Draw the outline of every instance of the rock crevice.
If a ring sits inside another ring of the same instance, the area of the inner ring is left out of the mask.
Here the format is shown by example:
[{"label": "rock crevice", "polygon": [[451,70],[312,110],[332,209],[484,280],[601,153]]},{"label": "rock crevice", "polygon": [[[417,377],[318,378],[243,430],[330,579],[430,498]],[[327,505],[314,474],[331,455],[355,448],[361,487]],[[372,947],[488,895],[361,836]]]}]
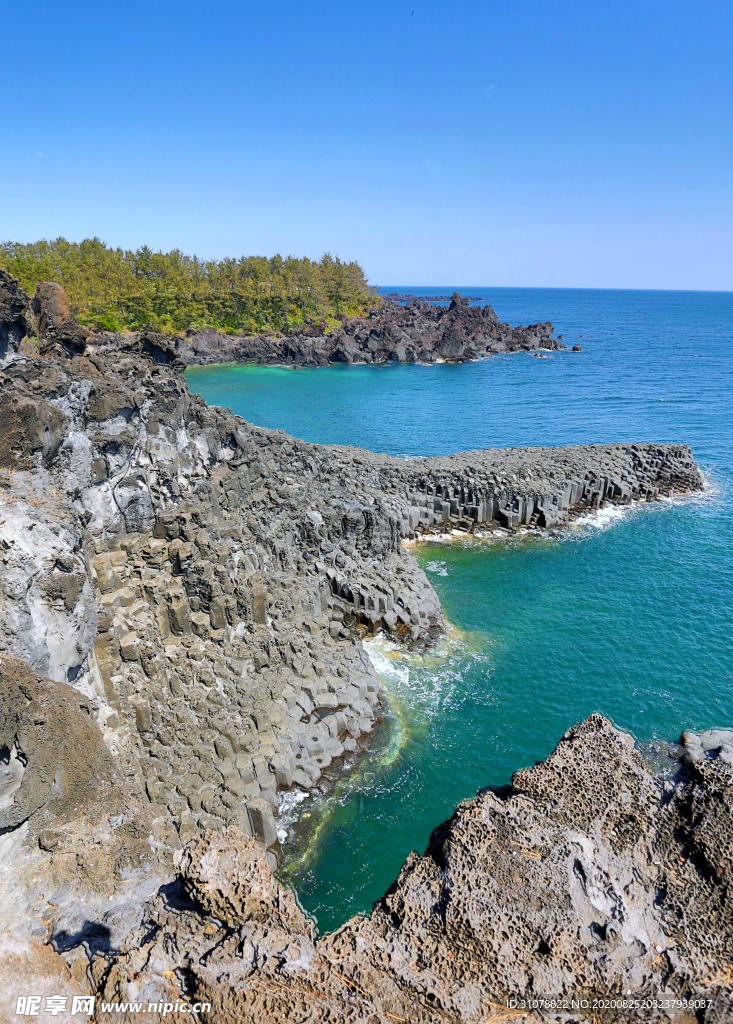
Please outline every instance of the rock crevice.
[{"label": "rock crevice", "polygon": [[[332,766],[367,740],[380,713],[380,683],[360,640],[381,630],[407,644],[429,644],[444,629],[438,598],[404,541],[436,530],[470,530],[492,523],[505,529],[560,527],[580,510],[702,488],[702,477],[686,445],[635,444],[468,452],[442,458],[404,461],[352,448],[313,445],[255,426],[188,393],[175,343],[151,333],[94,342],[66,314],[57,290],[39,287],[32,305],[6,274],[0,299],[0,335],[8,340],[0,369],[0,826],[0,858],[20,860],[22,870],[0,882],[7,921],[22,931],[24,899],[40,879],[53,895],[52,933],[110,948],[137,927],[143,899],[185,845],[203,835],[214,851],[234,836],[245,879],[254,871],[267,915],[277,848],[276,815],[282,790],[318,787]],[[301,962],[311,985],[338,983],[308,972],[328,950],[350,995],[384,983],[386,1013],[405,1017],[404,978],[395,965],[424,963],[399,932],[413,913],[406,895],[419,862],[413,859],[370,920],[353,924],[353,944],[370,943],[370,967],[352,975],[337,935],[316,946],[311,927],[281,892],[277,910],[297,937],[271,951],[267,934],[237,938],[213,928],[228,944],[198,960],[196,986],[214,992],[232,946],[251,964]],[[467,950],[486,926],[479,909],[454,910],[466,871],[445,875],[451,846],[436,841],[418,871],[436,873],[419,898],[430,910],[417,933],[426,937],[455,931]],[[585,838],[563,856],[576,923],[610,896],[594,875]],[[593,727],[622,772],[632,809],[613,826],[631,842],[649,789],[638,760],[618,754],[618,735]],[[548,780],[538,768],[510,797],[485,794],[481,809],[498,800],[498,823],[541,801],[564,776]],[[687,787],[691,833],[713,874],[725,850],[696,825],[719,798]],[[420,997],[427,1021],[437,998],[459,1019],[480,1002],[479,993],[446,1001],[429,977]],[[57,727],[35,721],[35,705],[52,700],[64,711]],[[691,748],[691,772],[719,771],[708,767],[709,737]],[[116,902],[114,912],[70,894],[69,883]],[[251,998],[228,983],[225,1014],[236,1004],[247,1019]],[[627,933],[643,945],[644,918],[629,904]],[[182,860],[191,893],[203,902],[191,850]],[[96,980],[107,991],[124,966],[105,961]],[[232,921],[260,897],[238,893],[230,898]],[[88,751],[75,767],[59,728]],[[17,658],[26,663],[28,700],[19,699]],[[594,917],[600,942],[620,926]],[[565,950],[588,958],[585,933]],[[594,831],[596,799],[577,828]],[[534,948],[555,949],[548,923]],[[26,335],[35,323],[39,345],[25,352]],[[227,915],[211,889],[208,913]],[[716,913],[715,889],[705,890],[711,913]],[[524,843],[542,860],[539,838]],[[177,917],[161,895],[160,914]],[[81,779],[103,779],[103,793]],[[496,992],[502,957],[492,967]],[[540,978],[541,958],[526,973]],[[78,801],[68,816],[65,793]],[[710,793],[724,792],[711,774]],[[609,860],[608,879],[621,866]],[[467,978],[472,965],[457,958]]]},{"label": "rock crevice", "polygon": [[[730,1020],[733,1009],[728,965],[733,954],[733,920],[728,890],[733,862],[733,771],[721,757],[692,762],[667,783],[654,776],[629,737],[596,714],[568,732],[545,763],[514,774],[511,787],[484,789],[435,831],[424,856],[410,855],[393,886],[367,917],[355,917],[335,932],[319,938],[288,892],[272,876],[263,854],[236,830],[195,838],[177,859],[183,885],[194,903],[180,910],[161,894],[149,905],[139,932],[119,957],[97,959],[93,973],[105,998],[170,999],[171,988],[183,984],[188,998],[211,1003],[207,1021],[319,1020],[325,1008],[334,1020],[442,1022],[506,1019],[511,1001],[524,1000],[534,1020],[593,1020],[592,1001],[602,998],[611,1004],[596,1020]],[[572,999],[587,1001],[588,1013],[569,1010]],[[566,1001],[568,1012],[550,1008],[549,1000]],[[640,1006],[618,1005],[631,994]],[[692,1019],[685,1005],[692,1003],[698,1011]]]}]

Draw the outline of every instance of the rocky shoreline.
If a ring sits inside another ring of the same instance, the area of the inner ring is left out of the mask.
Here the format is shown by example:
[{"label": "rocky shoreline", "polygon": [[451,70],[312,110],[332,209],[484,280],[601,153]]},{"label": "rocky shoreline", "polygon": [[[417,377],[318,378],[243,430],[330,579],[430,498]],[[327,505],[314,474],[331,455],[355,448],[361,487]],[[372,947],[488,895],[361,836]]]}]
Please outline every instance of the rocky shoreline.
[{"label": "rocky shoreline", "polygon": [[91,971],[105,999],[207,1002],[211,1022],[278,1020],[398,1021],[432,1024],[447,1021],[731,1021],[733,1014],[729,960],[733,954],[733,912],[728,892],[731,863],[733,788],[730,749],[733,733],[687,735],[686,762],[667,783],[653,775],[629,738],[596,714],[567,733],[547,761],[513,775],[511,786],[486,788],[434,831],[424,856],[410,855],[393,885],[367,917],[355,917],[333,933],[320,937],[289,892],[277,883],[258,848],[235,829],[194,839],[177,858],[178,885],[158,893],[146,907],[139,925],[119,954],[96,956]]},{"label": "rocky shoreline", "polygon": [[[421,303],[426,302],[430,304],[441,303],[449,303],[453,300],[455,295],[461,293],[455,293],[448,295],[431,294],[426,296],[419,296],[413,293],[406,293],[393,292],[389,293],[381,293],[380,297],[386,301],[395,303],[408,304],[416,302]],[[482,296],[478,296],[473,295],[464,297],[470,302],[481,302],[488,301]]]},{"label": "rocky shoreline", "polygon": [[[388,301],[365,317],[343,318],[341,327],[328,331],[325,320],[312,323],[291,333],[252,336],[224,335],[212,329],[188,330],[174,341],[176,353],[187,365],[231,362],[309,366],[397,361],[402,363],[463,362],[506,352],[566,349],[561,340],[553,337],[553,326],[550,322],[514,327],[499,321],[491,306],[473,307],[469,298],[454,293],[449,306],[437,306],[415,299],[404,307]],[[108,346],[114,339],[110,337],[104,340]]]},{"label": "rocky shoreline", "polygon": [[[94,336],[71,320],[57,285],[40,286],[32,301],[0,272],[0,537],[3,559],[0,598],[0,861],[0,953],[6,980],[63,976],[70,986],[89,979],[89,955],[105,954],[93,984],[111,992],[110,955],[135,931],[146,899],[168,878],[186,843],[241,844],[266,889],[277,858],[277,792],[317,787],[322,771],[368,736],[379,713],[379,682],[359,637],[382,630],[395,640],[418,645],[431,642],[444,629],[438,597],[403,542],[441,527],[467,531],[493,522],[507,529],[561,527],[577,510],[701,489],[703,480],[686,445],[639,444],[483,451],[406,462],[352,448],[313,445],[251,424],[188,393],[177,345],[160,335]],[[229,1002],[213,1019],[233,1019]],[[279,889],[278,906],[288,907],[292,898]],[[451,1019],[470,1019],[454,1005]]]}]

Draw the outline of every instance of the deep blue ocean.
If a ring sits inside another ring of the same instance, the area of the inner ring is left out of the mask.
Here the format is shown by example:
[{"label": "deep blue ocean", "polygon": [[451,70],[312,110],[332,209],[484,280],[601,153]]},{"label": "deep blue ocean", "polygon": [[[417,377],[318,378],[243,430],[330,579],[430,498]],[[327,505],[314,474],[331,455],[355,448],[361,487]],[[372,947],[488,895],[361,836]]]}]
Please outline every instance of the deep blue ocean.
[{"label": "deep blue ocean", "polygon": [[[733,393],[733,293],[457,288],[489,299],[500,318],[514,324],[551,320],[567,345],[582,344],[583,353],[555,352],[540,360],[521,352],[464,365],[408,366],[393,365],[296,369],[226,366],[188,369],[189,388],[259,425],[283,429],[309,441],[356,445],[400,456],[431,455],[487,447],[626,441],[689,443],[709,485],[702,495],[600,513],[581,522],[561,538],[421,546],[417,557],[436,588],[452,628],[446,641],[425,657],[404,654],[378,642],[369,649],[385,684],[387,710],[368,751],[328,795],[309,796],[299,809],[308,816],[287,840],[284,872],[323,931],[335,927],[382,895],[411,849],[423,852],[432,829],[482,785],[508,782],[512,772],[547,756],[567,728],[597,710],[631,733],[660,770],[671,764],[665,748],[685,728],[733,726]],[[451,295],[454,285],[426,289],[392,286],[382,290]]]}]

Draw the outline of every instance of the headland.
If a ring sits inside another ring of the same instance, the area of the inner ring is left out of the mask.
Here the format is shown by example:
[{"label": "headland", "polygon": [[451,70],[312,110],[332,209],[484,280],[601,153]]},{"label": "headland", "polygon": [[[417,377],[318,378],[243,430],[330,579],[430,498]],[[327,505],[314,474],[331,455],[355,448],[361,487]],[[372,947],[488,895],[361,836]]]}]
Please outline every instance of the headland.
[{"label": "headland", "polygon": [[[2,747],[7,753],[0,818],[2,857],[16,868],[5,883],[3,922],[20,945],[7,962],[16,971],[77,971],[103,992],[164,991],[168,971],[194,985],[194,963],[210,963],[210,949],[190,950],[148,976],[134,959],[152,951],[137,930],[153,911],[144,901],[173,875],[175,859],[189,880],[216,865],[246,864],[243,887],[263,886],[255,908],[230,903],[225,879],[190,889],[197,904],[154,904],[174,931],[179,910],[193,935],[207,913],[222,921],[220,963],[230,945],[255,941],[237,929],[271,920],[270,893],[290,940],[310,986],[322,982],[312,928],[269,874],[276,865],[278,791],[316,786],[324,767],[367,740],[379,711],[379,681],[359,639],[368,630],[414,645],[429,644],[443,629],[439,599],[402,541],[448,525],[459,530],[494,521],[505,527],[558,528],[578,509],[701,489],[702,478],[686,445],[635,444],[481,451],[407,462],[357,449],[314,445],[251,424],[188,393],[177,343],[157,333],[95,334],[73,322],[58,286],[41,286],[31,301],[8,275],[0,275],[0,344],[4,345],[0,382],[0,515],[4,556],[0,611]],[[667,799],[622,736],[596,720],[577,733],[581,762],[600,743],[598,786],[625,807],[642,784],[649,809]],[[609,902],[597,924],[610,966],[596,972],[585,938],[572,952],[584,966],[571,975],[556,965],[541,984],[614,988],[635,981],[626,963],[637,942],[646,980],[657,982],[641,931],[607,928],[618,908]],[[365,924],[345,925],[349,945],[367,950],[373,976],[339,970],[354,1020],[365,1014],[353,994],[404,983],[381,973],[404,906],[399,886]],[[480,861],[479,846],[447,885],[462,907],[456,917],[436,875],[436,915],[410,921],[411,937],[473,928],[471,871],[490,873],[498,892],[523,883]],[[454,993],[458,977],[480,977],[484,955],[461,941],[462,953],[446,952],[448,988],[425,988],[415,1020],[468,1019],[485,1005],[464,986],[466,1001]],[[266,1007],[222,970],[195,990],[212,994],[213,1020],[261,1019]],[[38,882],[55,897],[48,925],[58,962],[24,923],[38,894]],[[534,900],[540,918],[558,896],[570,930],[586,926],[579,906],[568,910],[559,866],[542,883],[555,896]],[[675,976],[679,990],[696,992],[699,939],[683,948]],[[543,958],[552,955],[552,941],[512,925],[512,963],[520,946]],[[629,819],[640,859],[661,819],[652,809]],[[727,760],[720,757],[710,778],[709,800],[731,801]],[[609,831],[600,796],[585,809],[581,832]],[[700,782],[684,777],[673,815],[682,821]],[[420,863],[444,871],[451,830]],[[489,957],[491,981],[476,983],[496,999],[509,987]],[[266,985],[268,955],[251,962],[252,986]],[[519,847],[533,852],[547,823],[539,818]],[[377,1020],[405,1017],[406,1003],[374,1008]],[[626,887],[621,864],[610,860],[604,870],[614,886]],[[717,971],[725,966],[721,943],[704,954]],[[577,791],[569,776],[555,772],[556,793]],[[538,992],[527,971],[515,975],[516,987]],[[680,898],[701,899],[697,875]],[[400,938],[405,963],[420,965]],[[559,835],[548,842],[553,858],[562,847]],[[476,805],[486,825],[485,794]],[[458,303],[449,315],[469,317]],[[694,842],[709,843],[705,827]]]},{"label": "headland", "polygon": [[365,316],[341,317],[340,325],[329,330],[323,318],[288,334],[226,335],[211,329],[199,330],[189,329],[174,341],[177,353],[187,365],[225,362],[247,362],[301,366],[322,366],[335,363],[373,363],[391,361],[404,363],[463,362],[509,352],[566,349],[562,341],[553,337],[553,325],[548,322],[515,327],[500,321],[491,306],[472,307],[469,299],[455,292],[446,307],[415,299],[405,306],[386,301]]}]

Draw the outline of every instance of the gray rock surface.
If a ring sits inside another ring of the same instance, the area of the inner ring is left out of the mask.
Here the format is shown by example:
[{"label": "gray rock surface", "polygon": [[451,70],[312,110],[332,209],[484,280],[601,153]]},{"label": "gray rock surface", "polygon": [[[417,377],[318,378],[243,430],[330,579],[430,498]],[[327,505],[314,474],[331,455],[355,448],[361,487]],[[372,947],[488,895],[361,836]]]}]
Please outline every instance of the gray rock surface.
[{"label": "gray rock surface", "polygon": [[684,748],[684,760],[691,762],[695,762],[717,757],[719,760],[733,765],[733,730],[714,729],[696,733],[691,731],[686,731],[682,734],[681,741]]},{"label": "gray rock surface", "polygon": [[[278,791],[296,786],[306,790],[320,784],[323,771],[368,738],[378,715],[380,685],[360,638],[381,630],[410,645],[429,644],[444,627],[438,598],[402,540],[447,527],[469,531],[481,525],[560,527],[581,509],[701,488],[702,478],[687,446],[638,444],[477,452],[406,462],[352,448],[313,445],[250,424],[189,394],[173,342],[153,333],[89,341],[73,320],[56,321],[49,312],[37,353],[22,356],[12,344],[0,375],[0,725],[7,734],[0,774],[6,834],[0,834],[0,940],[21,944],[7,963],[39,964],[50,956],[26,945],[47,936],[33,933],[28,894],[53,892],[52,932],[71,950],[74,936],[96,935],[95,948],[119,942],[140,917],[140,893],[172,868],[174,856],[193,836],[235,828],[257,845],[266,863],[275,864]],[[29,768],[23,737],[34,735],[33,704],[14,698],[15,658],[24,659],[42,691],[83,717],[90,751],[100,749],[115,776],[102,803],[78,784],[78,821],[67,821],[51,791],[63,784],[63,744],[37,741]],[[48,978],[73,969],[50,959]],[[115,860],[127,837],[132,860]],[[16,291],[11,308],[28,306]],[[3,323],[22,323],[11,309]],[[99,909],[113,887],[112,907]]]},{"label": "gray rock surface", "polygon": [[[184,907],[171,889],[150,901],[137,932],[119,955],[96,957],[92,973],[103,999],[175,1000],[175,994],[210,1003],[207,1022],[316,1021],[474,1022],[516,1019],[579,1021],[730,1021],[733,1017],[733,912],[729,892],[733,858],[733,769],[719,758],[689,764],[669,783],[654,776],[627,736],[596,715],[569,731],[546,762],[515,774],[510,787],[484,789],[435,831],[424,856],[410,855],[393,885],[368,917],[357,917],[322,939],[270,871],[263,853],[236,830],[195,838],[177,859],[183,886],[193,901]],[[519,1003],[513,1017],[506,1004],[522,1000],[567,1000],[567,1010]],[[617,1006],[624,999],[656,998],[662,1005]],[[589,1000],[586,1012],[570,1010],[570,999]],[[608,1009],[592,1008],[599,996],[612,1002]]]}]

